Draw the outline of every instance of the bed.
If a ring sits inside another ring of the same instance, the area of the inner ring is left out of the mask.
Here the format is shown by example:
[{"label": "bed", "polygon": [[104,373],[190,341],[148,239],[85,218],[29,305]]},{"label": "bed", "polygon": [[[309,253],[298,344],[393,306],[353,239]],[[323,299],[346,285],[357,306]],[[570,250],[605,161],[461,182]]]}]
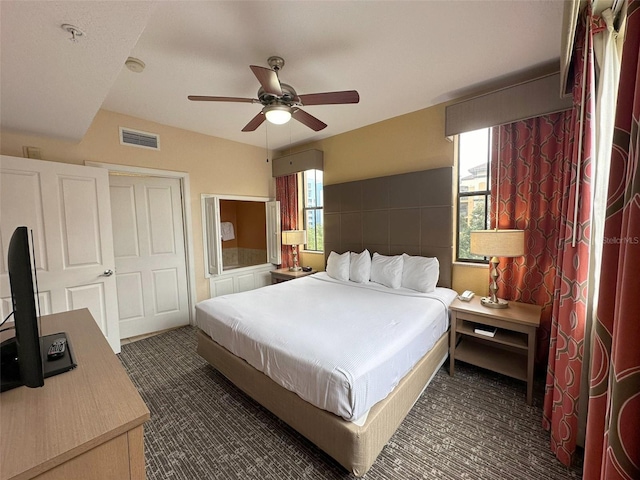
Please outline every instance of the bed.
[{"label": "bed", "polygon": [[[270,377],[251,364],[256,356],[248,361],[237,356],[211,337],[216,333],[203,324],[198,334],[198,353],[242,390],[327,453],[354,475],[361,476],[366,473],[448,355],[448,311],[443,324],[429,334],[423,331],[419,335],[433,345],[422,353],[413,352],[416,362],[404,375],[399,366],[389,384],[394,386],[386,396],[378,391],[377,396],[382,397],[368,409],[357,400],[326,401],[321,409],[309,401],[319,397],[319,386],[312,387],[302,396],[282,386],[283,379]],[[324,251],[327,256],[332,252],[361,252],[365,249],[385,255],[407,254],[438,259],[439,265],[438,285],[446,298],[453,298],[454,292],[450,290],[453,240],[453,171],[451,167],[433,169],[324,186]],[[264,317],[263,307],[273,302],[268,297],[279,292],[286,292],[275,316],[287,310],[302,311],[315,304],[330,305],[330,301],[308,300],[309,304],[295,307],[290,302],[302,296],[297,290],[312,282],[322,283],[322,275],[317,274],[258,290],[265,299],[252,302],[257,308],[251,321],[259,323]],[[206,300],[197,307],[198,326],[205,315]],[[435,309],[444,308],[438,300],[431,299]],[[325,318],[336,323],[332,312],[325,312]],[[369,401],[375,400],[376,395],[370,395]],[[349,286],[352,292],[358,287]]]},{"label": "bed", "polygon": [[456,295],[449,288],[436,288],[434,292],[424,293],[406,288],[388,288],[373,282],[360,283],[336,280],[322,272],[314,275],[238,294],[214,298],[197,304],[198,353],[242,390],[314,443],[356,476],[364,475],[447,356],[448,306]]}]

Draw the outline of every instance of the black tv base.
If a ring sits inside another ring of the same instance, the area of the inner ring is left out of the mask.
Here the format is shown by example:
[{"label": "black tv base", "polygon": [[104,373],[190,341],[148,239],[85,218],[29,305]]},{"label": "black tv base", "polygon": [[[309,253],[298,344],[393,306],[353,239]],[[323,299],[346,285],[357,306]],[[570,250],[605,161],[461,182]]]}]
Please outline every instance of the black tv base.
[{"label": "black tv base", "polygon": [[[48,378],[70,370],[77,366],[74,360],[71,345],[67,337],[65,332],[62,332],[40,337],[40,350],[42,358],[43,372],[44,378]],[[1,375],[1,382],[0,393],[23,385],[20,375],[19,366],[17,359],[17,348],[15,337],[4,341],[0,345],[0,349],[1,365],[0,369]],[[52,343],[61,338],[67,339],[65,352],[62,357],[52,360],[47,360],[47,353]]]}]

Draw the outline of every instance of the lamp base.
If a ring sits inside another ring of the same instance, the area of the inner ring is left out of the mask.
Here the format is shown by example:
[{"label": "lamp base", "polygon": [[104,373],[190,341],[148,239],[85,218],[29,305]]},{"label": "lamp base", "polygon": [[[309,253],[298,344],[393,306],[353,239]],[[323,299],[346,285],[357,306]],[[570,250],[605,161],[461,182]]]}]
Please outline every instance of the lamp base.
[{"label": "lamp base", "polygon": [[289,266],[289,271],[295,272],[302,271],[302,267],[298,266],[291,266],[290,268]]},{"label": "lamp base", "polygon": [[507,301],[502,299],[496,298],[496,302],[495,300],[494,302],[490,296],[487,297],[483,297],[482,296],[480,304],[484,306],[490,308],[501,309],[508,308],[508,303]]}]

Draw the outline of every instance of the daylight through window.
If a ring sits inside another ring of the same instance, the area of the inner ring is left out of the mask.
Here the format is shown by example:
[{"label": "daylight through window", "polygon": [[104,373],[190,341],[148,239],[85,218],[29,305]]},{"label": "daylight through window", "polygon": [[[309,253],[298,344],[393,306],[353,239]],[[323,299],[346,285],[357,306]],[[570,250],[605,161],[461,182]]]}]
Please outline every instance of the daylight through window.
[{"label": "daylight through window", "polygon": [[489,228],[490,194],[490,176],[489,169],[491,138],[491,129],[487,128],[471,132],[463,133],[458,136],[458,204],[457,261],[487,261],[484,257],[472,255],[469,250],[470,246],[470,231],[475,230],[481,230]]},{"label": "daylight through window", "polygon": [[320,170],[308,170],[303,173],[304,199],[304,227],[307,232],[307,243],[304,249],[312,251],[323,251],[324,247],[323,238],[323,172]]}]

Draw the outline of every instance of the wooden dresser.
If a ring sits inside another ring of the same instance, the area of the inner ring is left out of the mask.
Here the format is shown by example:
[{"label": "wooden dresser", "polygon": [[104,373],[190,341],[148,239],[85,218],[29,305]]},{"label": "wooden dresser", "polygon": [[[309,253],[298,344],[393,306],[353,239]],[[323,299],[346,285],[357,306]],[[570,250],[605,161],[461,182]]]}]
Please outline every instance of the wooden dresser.
[{"label": "wooden dresser", "polygon": [[32,479],[45,480],[64,479],[103,480],[146,479],[142,425],[151,417],[148,409],[88,310],[84,309],[41,317],[41,335],[65,331],[78,367],[73,370],[47,379],[43,388],[20,387],[0,394],[0,480]]}]

